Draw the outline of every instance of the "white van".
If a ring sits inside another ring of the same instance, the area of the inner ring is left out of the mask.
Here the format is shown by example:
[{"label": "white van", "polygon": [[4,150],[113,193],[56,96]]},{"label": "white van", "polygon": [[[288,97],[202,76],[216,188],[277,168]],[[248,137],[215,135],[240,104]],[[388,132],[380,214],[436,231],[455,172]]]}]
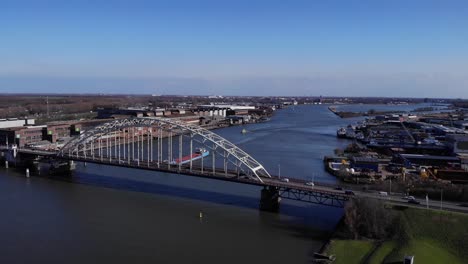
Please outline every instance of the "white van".
[{"label": "white van", "polygon": [[381,196],[388,196],[388,193],[383,191],[380,191],[379,194]]}]

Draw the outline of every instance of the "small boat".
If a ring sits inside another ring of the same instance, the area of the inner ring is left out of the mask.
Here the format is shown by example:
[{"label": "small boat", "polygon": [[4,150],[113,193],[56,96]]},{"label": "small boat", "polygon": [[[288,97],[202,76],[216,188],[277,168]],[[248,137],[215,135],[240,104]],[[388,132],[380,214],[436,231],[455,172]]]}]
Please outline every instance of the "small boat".
[{"label": "small boat", "polygon": [[327,255],[315,252],[314,255],[315,259],[324,260],[334,261],[337,258],[333,255],[327,256]]},{"label": "small boat", "polygon": [[246,134],[248,132],[244,127],[241,132],[242,134]]},{"label": "small boat", "polygon": [[345,128],[341,128],[337,130],[337,137],[342,138],[346,138],[346,130]]},{"label": "small boat", "polygon": [[353,139],[356,138],[356,133],[354,128],[352,128],[354,127],[350,125],[346,128],[346,132],[345,137],[349,139]]}]

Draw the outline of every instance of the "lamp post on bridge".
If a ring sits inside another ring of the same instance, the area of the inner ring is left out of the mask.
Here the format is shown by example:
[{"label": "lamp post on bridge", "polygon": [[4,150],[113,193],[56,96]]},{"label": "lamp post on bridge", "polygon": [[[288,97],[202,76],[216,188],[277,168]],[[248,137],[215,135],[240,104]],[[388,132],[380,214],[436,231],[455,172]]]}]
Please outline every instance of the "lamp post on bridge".
[{"label": "lamp post on bridge", "polygon": [[389,186],[389,195],[391,195],[392,180],[392,179],[391,175],[389,178],[390,181]]},{"label": "lamp post on bridge", "polygon": [[443,189],[441,186],[440,201],[440,210],[444,209],[443,208]]},{"label": "lamp post on bridge", "polygon": [[281,171],[280,164],[278,164],[278,179],[281,179]]}]

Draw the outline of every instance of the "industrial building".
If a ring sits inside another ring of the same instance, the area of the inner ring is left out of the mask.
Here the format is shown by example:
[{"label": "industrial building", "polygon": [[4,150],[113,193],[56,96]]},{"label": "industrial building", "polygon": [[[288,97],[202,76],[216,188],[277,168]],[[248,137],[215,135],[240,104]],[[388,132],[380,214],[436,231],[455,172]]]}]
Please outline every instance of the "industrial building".
[{"label": "industrial building", "polygon": [[396,161],[405,165],[406,167],[414,165],[420,166],[443,167],[461,167],[461,161],[459,157],[447,156],[424,155],[418,154],[397,154]]},{"label": "industrial building", "polygon": [[196,110],[195,113],[200,116],[213,116],[215,115],[225,117],[228,115],[247,115],[249,110],[254,110],[255,106],[234,105],[220,104],[211,104],[209,105],[199,105]]},{"label": "industrial building", "polygon": [[19,147],[23,147],[29,144],[35,143],[41,141],[44,137],[44,133],[47,128],[46,126],[22,126],[18,127],[14,127],[4,128],[0,129],[0,145],[15,144],[19,146]]},{"label": "industrial building", "polygon": [[0,128],[6,128],[19,127],[27,125],[27,126],[31,126],[35,124],[35,120],[33,119],[24,119],[11,118],[7,119],[0,119]]},{"label": "industrial building", "polygon": [[454,134],[450,135],[447,135],[447,142],[450,148],[454,154],[468,154],[468,135],[460,134]]},{"label": "industrial building", "polygon": [[[23,147],[41,142],[42,141],[47,141],[51,143],[56,143],[61,138],[66,138],[71,136],[80,134],[82,130],[88,127],[93,127],[110,119],[102,120],[72,121],[65,121],[51,122],[41,126],[36,126],[26,125],[4,128],[0,128],[0,145],[13,144]],[[20,124],[20,122],[14,122],[9,125]],[[29,121],[21,120],[23,125],[24,124]]]},{"label": "industrial building", "polygon": [[116,118],[138,117],[144,117],[153,116],[155,115],[154,111],[144,108],[103,108],[97,110],[97,118],[102,119]]},{"label": "industrial building", "polygon": [[377,172],[379,172],[379,159],[372,157],[352,157],[351,160],[351,164],[350,164],[352,168],[360,169],[364,169],[371,170]]}]

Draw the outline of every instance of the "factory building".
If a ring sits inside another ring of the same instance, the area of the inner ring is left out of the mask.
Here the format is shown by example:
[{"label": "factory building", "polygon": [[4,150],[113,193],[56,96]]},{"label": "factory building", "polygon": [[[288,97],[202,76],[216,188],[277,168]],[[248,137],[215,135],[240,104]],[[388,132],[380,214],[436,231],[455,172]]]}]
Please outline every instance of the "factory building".
[{"label": "factory building", "polygon": [[0,129],[0,145],[6,145],[8,142],[8,145],[15,144],[19,146],[19,147],[23,147],[30,144],[36,143],[43,140],[44,130],[47,126],[21,126],[19,127],[14,127],[4,128]]},{"label": "factory building", "polygon": [[361,169],[365,169],[375,171],[375,172],[379,172],[379,159],[372,157],[352,157],[351,160],[351,166],[352,168]]},{"label": "factory building", "polygon": [[46,132],[44,136],[44,139],[49,141],[53,143],[57,142],[58,138],[70,137],[72,131],[71,130],[71,125],[66,123],[58,123],[50,125],[48,124],[46,127]]},{"label": "factory building", "polygon": [[197,107],[196,114],[200,116],[220,116],[225,117],[229,115],[244,115],[248,114],[248,111],[251,110],[255,109],[255,106],[233,105],[221,104],[213,105],[215,104],[212,104],[208,105],[200,105]]},{"label": "factory building", "polygon": [[0,119],[0,129],[3,128],[8,128],[26,126],[31,126],[35,124],[35,120],[33,119],[24,119],[10,118],[8,119]]},{"label": "factory building", "polygon": [[420,154],[398,154],[395,160],[398,163],[404,164],[406,167],[413,166],[420,166],[441,167],[460,167],[461,161],[459,157],[447,156],[424,155]]},{"label": "factory building", "polygon": [[116,119],[120,118],[137,117],[146,117],[155,116],[155,112],[147,109],[145,108],[129,108],[125,109],[119,108],[118,109],[114,108],[105,108],[101,109],[97,109],[97,118],[102,119],[107,119],[112,118]]},{"label": "factory building", "polygon": [[454,154],[468,154],[468,135],[458,134],[453,134],[451,135],[447,135],[447,143]]}]

